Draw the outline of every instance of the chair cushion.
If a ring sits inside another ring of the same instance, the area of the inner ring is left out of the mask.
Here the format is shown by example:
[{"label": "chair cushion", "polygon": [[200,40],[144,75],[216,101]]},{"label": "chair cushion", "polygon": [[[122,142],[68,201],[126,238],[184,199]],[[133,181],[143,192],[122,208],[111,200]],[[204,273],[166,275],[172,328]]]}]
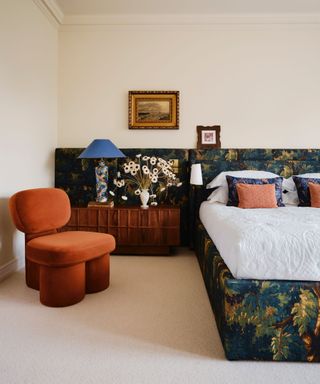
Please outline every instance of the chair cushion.
[{"label": "chair cushion", "polygon": [[79,231],[71,231],[38,237],[31,240],[27,243],[27,259],[42,265],[53,266],[64,266],[87,261],[111,252],[115,249],[115,240],[112,235],[100,233]]}]

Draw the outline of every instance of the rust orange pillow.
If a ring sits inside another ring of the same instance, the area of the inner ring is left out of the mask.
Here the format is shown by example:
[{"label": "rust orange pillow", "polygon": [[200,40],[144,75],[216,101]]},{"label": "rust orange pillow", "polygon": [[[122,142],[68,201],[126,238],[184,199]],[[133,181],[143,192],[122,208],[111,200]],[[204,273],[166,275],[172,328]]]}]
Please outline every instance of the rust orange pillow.
[{"label": "rust orange pillow", "polygon": [[238,207],[243,208],[278,208],[276,197],[275,190],[275,184],[265,184],[261,185],[255,184],[246,184],[238,183],[236,186],[239,199],[239,203]]},{"label": "rust orange pillow", "polygon": [[320,208],[320,184],[309,182],[308,185],[310,194],[311,206],[312,207]]}]

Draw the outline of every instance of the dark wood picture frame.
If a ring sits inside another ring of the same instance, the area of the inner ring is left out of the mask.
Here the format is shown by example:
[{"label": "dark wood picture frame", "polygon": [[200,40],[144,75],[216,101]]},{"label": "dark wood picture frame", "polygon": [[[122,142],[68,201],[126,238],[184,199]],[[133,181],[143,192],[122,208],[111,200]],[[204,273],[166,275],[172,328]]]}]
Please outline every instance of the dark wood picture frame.
[{"label": "dark wood picture frame", "polygon": [[197,126],[197,132],[198,138],[197,145],[197,149],[216,148],[221,148],[220,133],[221,128],[218,124],[213,126]]},{"label": "dark wood picture frame", "polygon": [[179,129],[179,91],[129,91],[129,103],[128,108],[129,116],[129,129]]}]

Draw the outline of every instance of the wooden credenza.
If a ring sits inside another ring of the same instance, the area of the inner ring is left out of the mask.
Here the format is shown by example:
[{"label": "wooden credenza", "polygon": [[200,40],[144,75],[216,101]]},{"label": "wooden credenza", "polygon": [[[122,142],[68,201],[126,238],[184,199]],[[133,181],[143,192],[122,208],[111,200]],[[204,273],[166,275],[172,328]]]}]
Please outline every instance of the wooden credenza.
[{"label": "wooden credenza", "polygon": [[165,206],[149,207],[149,209],[142,209],[137,206],[120,207],[104,207],[72,208],[71,218],[69,222],[62,230],[64,231],[77,230],[99,232],[112,234],[116,239],[117,247],[113,253],[118,254],[162,255],[166,255],[170,253],[170,247],[180,245],[180,208],[175,206]]}]

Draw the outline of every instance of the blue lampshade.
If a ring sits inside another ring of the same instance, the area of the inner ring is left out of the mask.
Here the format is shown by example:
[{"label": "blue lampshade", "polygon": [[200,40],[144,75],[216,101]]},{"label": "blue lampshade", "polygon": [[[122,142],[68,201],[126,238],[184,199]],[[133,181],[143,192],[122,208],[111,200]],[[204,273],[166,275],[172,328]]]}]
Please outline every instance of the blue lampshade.
[{"label": "blue lampshade", "polygon": [[119,158],[126,157],[110,140],[106,139],[96,139],[91,142],[91,143],[78,157],[79,159],[86,158],[100,159],[101,158]]}]

